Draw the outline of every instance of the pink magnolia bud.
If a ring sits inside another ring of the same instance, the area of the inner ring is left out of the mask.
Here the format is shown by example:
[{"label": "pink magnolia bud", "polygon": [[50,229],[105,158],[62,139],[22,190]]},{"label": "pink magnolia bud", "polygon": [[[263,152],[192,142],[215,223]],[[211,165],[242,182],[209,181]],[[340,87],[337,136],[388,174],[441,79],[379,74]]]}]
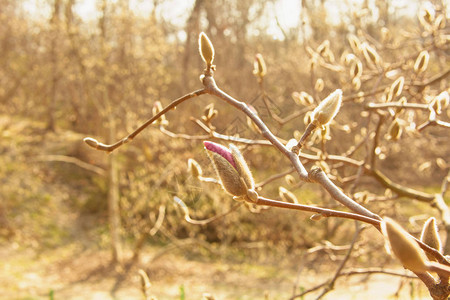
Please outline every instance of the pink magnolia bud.
[{"label": "pink magnolia bud", "polygon": [[[210,157],[224,189],[233,196],[240,197],[248,197],[249,190],[253,190],[255,186],[253,178],[249,168],[238,148],[232,144],[229,149],[217,143],[206,141],[204,143],[205,149],[210,150],[207,152]],[[250,198],[250,200],[255,200]]]},{"label": "pink magnolia bud", "polygon": [[204,145],[207,150],[214,152],[220,155],[224,158],[235,168],[236,168],[236,165],[232,156],[231,151],[227,148],[219,144],[213,142],[205,141],[204,140]]}]

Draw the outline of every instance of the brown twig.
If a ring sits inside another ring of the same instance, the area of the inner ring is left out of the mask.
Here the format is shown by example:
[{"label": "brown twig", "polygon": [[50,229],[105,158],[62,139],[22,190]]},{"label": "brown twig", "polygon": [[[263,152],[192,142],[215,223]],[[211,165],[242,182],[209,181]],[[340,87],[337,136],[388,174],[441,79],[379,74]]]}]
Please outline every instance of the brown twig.
[{"label": "brown twig", "polygon": [[109,152],[111,152],[118,148],[124,144],[129,142],[147,127],[157,120],[163,115],[164,115],[169,111],[179,105],[185,101],[190,99],[201,95],[206,93],[206,89],[201,89],[183,96],[175,100],[162,110],[154,116],[145,122],[129,135],[113,144],[103,144],[92,138],[85,138],[84,141],[90,146],[98,150]]}]

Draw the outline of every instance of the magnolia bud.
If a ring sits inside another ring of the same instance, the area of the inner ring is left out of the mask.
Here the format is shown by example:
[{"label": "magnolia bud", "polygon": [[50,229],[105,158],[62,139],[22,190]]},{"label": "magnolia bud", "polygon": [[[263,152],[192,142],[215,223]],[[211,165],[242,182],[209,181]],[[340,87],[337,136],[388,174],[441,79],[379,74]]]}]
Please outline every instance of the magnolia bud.
[{"label": "magnolia bud", "polygon": [[208,65],[212,65],[212,63],[214,59],[214,49],[213,45],[207,36],[204,32],[201,32],[199,36],[199,51],[202,58],[204,62]]},{"label": "magnolia bud", "polygon": [[414,272],[427,272],[427,262],[426,257],[420,248],[417,243],[401,226],[391,219],[386,217],[382,223],[381,222],[382,231],[388,242],[389,242],[390,248],[394,254],[401,262],[405,268],[409,269]]},{"label": "magnolia bud", "polygon": [[282,200],[286,202],[295,203],[297,204],[298,202],[298,200],[296,196],[291,192],[285,188],[281,186],[279,188],[279,195]]},{"label": "magnolia bud", "polygon": [[188,160],[188,169],[191,173],[193,177],[197,178],[202,176],[202,169],[198,162],[191,158],[189,159]]},{"label": "magnolia bud", "polygon": [[329,40],[325,40],[325,41],[321,43],[318,47],[316,51],[321,55],[323,56],[329,49],[330,45],[330,41]]},{"label": "magnolia bud", "polygon": [[249,168],[244,158],[239,150],[235,145],[231,144],[230,143],[229,147],[231,151],[232,157],[236,165],[235,167],[237,171],[241,177],[244,181],[248,189],[254,189],[255,185],[253,177]]},{"label": "magnolia bud", "polygon": [[256,53],[254,64],[254,69],[253,74],[261,78],[265,76],[267,71],[266,65],[262,55],[258,53],[257,55]]},{"label": "magnolia bud", "polygon": [[420,73],[424,72],[427,69],[429,60],[429,55],[428,51],[424,50],[420,52],[414,64],[414,71],[419,74]]},{"label": "magnolia bud", "polygon": [[255,188],[253,177],[242,155],[236,146],[230,144],[230,149],[216,143],[205,141],[204,143],[205,149],[210,150],[207,152],[211,159],[224,189],[230,194],[237,197],[243,197],[248,195],[248,190]]},{"label": "magnolia bud", "polygon": [[290,186],[294,186],[296,184],[296,180],[295,179],[292,175],[288,174],[285,177],[285,179],[286,183]]},{"label": "magnolia bud", "polygon": [[321,126],[325,125],[331,122],[331,120],[335,117],[339,110],[342,102],[342,89],[338,89],[332,93],[326,98],[316,107],[312,113],[311,117],[312,121],[316,123],[316,125]]},{"label": "magnolia bud", "polygon": [[360,77],[354,77],[352,80],[352,86],[355,91],[359,90],[361,86],[361,81]]},{"label": "magnolia bud", "polygon": [[[420,238],[421,241],[432,248],[436,249],[440,252],[442,252],[442,245],[439,234],[438,233],[438,229],[436,224],[436,220],[434,217],[430,217],[424,224]],[[433,255],[426,253],[425,253],[429,260],[436,260]]]},{"label": "magnolia bud", "polygon": [[404,77],[402,76],[393,82],[393,83],[390,88],[389,94],[390,92],[390,98],[393,99],[396,97],[400,96],[400,95],[402,92],[404,84]]},{"label": "magnolia bud", "polygon": [[95,139],[88,137],[86,138],[84,138],[83,141],[88,145],[93,148],[97,148],[99,145],[98,141]]},{"label": "magnolia bud", "polygon": [[399,123],[397,119],[394,119],[388,130],[389,138],[390,139],[394,140],[398,140],[401,136],[402,132],[402,128]]},{"label": "magnolia bud", "polygon": [[351,49],[352,47],[353,52],[357,53],[361,52],[361,42],[358,37],[352,34],[351,33],[348,37],[348,41],[350,45]]},{"label": "magnolia bud", "polygon": [[324,82],[322,78],[320,78],[316,80],[315,87],[314,87],[317,92],[321,92],[324,88]]},{"label": "magnolia bud", "polygon": [[309,218],[313,221],[318,221],[322,219],[323,217],[323,215],[321,214],[314,214]]},{"label": "magnolia bud", "polygon": [[436,18],[434,24],[435,29],[444,29],[446,25],[446,19],[445,15],[442,14],[437,17]]},{"label": "magnolia bud", "polygon": [[358,59],[354,59],[356,60],[353,60],[350,70],[350,75],[352,79],[357,78],[358,78],[361,76],[363,69],[363,67],[361,61]]},{"label": "magnolia bud", "polygon": [[368,44],[364,42],[363,53],[368,63],[375,66],[379,64],[380,60],[380,58],[378,54],[374,48]]},{"label": "magnolia bud", "polygon": [[[161,112],[163,109],[162,105],[160,101],[156,101],[153,106],[152,110],[153,116],[154,116]],[[167,119],[166,119],[165,115],[163,115],[161,116],[156,121],[156,123],[160,125],[167,125],[169,124]]]}]

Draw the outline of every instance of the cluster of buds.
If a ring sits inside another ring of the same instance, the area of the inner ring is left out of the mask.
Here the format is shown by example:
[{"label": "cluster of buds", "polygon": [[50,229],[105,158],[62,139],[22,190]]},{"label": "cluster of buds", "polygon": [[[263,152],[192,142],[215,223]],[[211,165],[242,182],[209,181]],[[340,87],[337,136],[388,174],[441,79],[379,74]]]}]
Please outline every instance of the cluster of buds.
[{"label": "cluster of buds", "polygon": [[207,141],[205,141],[204,145],[218,175],[220,179],[221,184],[225,191],[234,196],[234,199],[239,200],[243,200],[251,202],[257,202],[258,196],[255,190],[255,185],[253,177],[249,168],[246,162],[238,148],[232,144],[227,148],[219,144]]},{"label": "cluster of buds", "polygon": [[[385,237],[388,252],[392,253],[400,260],[404,267],[414,272],[421,273],[429,271],[431,265],[430,261],[436,261],[436,258],[432,255],[421,250],[416,240],[398,224],[390,218],[386,217],[381,224],[382,232]],[[442,253],[442,245],[436,224],[435,218],[431,217],[425,223],[422,230],[420,241],[441,253]]]},{"label": "cluster of buds", "polygon": [[300,106],[310,106],[314,104],[314,98],[309,94],[307,92],[301,91],[300,93],[298,92],[293,92],[292,95],[291,95],[295,103]]}]

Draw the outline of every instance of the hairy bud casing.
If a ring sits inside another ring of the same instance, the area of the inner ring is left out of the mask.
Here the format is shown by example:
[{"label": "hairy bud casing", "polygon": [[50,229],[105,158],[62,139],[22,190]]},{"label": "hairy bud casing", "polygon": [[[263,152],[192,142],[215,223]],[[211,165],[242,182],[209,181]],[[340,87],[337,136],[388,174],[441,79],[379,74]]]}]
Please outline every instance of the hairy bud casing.
[{"label": "hairy bud casing", "polygon": [[404,230],[401,226],[391,219],[386,217],[381,224],[383,233],[389,243],[391,249],[394,254],[401,262],[405,268],[409,269],[414,272],[427,272],[427,262],[426,257],[415,240]]},{"label": "hairy bud casing", "polygon": [[202,176],[202,169],[199,163],[198,162],[191,158],[189,159],[188,160],[188,169],[194,178],[197,178]]},{"label": "hairy bud casing", "polygon": [[205,149],[209,150],[207,152],[212,161],[224,189],[230,194],[236,197],[241,198],[245,197],[252,201],[256,201],[257,197],[256,193],[249,192],[249,190],[254,191],[255,185],[251,172],[242,155],[237,147],[231,144],[229,149],[219,144],[207,141],[204,142]]},{"label": "hairy bud casing", "polygon": [[420,73],[424,72],[427,69],[429,60],[429,55],[428,51],[424,50],[420,52],[414,64],[414,71],[419,74]]},{"label": "hairy bud casing", "polygon": [[[438,230],[435,217],[430,217],[425,223],[422,230],[420,238],[421,241],[432,248],[436,249],[440,252],[442,252],[442,245]],[[433,260],[436,261],[436,259],[431,254],[425,253],[429,260]]]},{"label": "hairy bud casing", "polygon": [[207,36],[204,32],[201,32],[199,36],[199,51],[202,58],[204,62],[208,65],[212,65],[214,58],[215,53],[213,45]]},{"label": "hairy bud casing", "polygon": [[316,123],[317,126],[323,126],[331,122],[331,120],[335,117],[339,110],[342,102],[342,89],[338,89],[332,93],[326,98],[316,107],[312,113],[311,118],[313,123]]},{"label": "hairy bud casing", "polygon": [[267,71],[266,65],[263,56],[259,53],[255,55],[254,68],[253,74],[261,79],[266,75]]}]

